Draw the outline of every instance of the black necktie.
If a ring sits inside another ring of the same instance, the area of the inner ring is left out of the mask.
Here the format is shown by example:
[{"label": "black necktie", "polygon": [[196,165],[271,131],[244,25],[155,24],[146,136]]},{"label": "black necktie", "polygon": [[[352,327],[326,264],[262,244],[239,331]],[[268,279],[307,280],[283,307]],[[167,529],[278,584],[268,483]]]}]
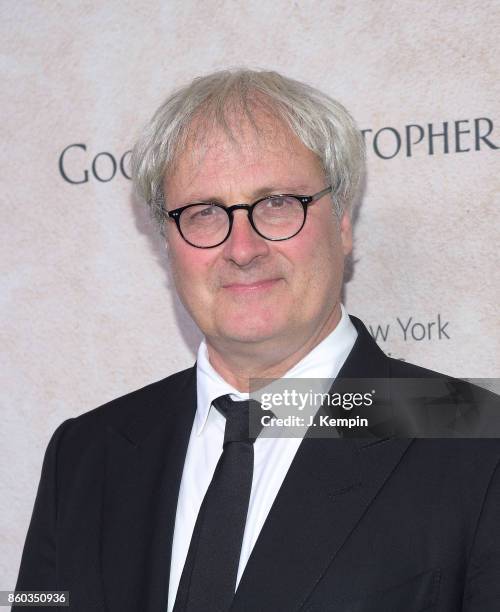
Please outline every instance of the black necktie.
[{"label": "black necktie", "polygon": [[237,573],[252,483],[254,454],[253,443],[255,438],[249,438],[249,401],[233,401],[228,394],[214,400],[213,404],[226,418],[223,450],[201,506],[194,529],[188,553],[181,577],[174,607],[174,612],[224,612],[229,609],[235,593]]}]

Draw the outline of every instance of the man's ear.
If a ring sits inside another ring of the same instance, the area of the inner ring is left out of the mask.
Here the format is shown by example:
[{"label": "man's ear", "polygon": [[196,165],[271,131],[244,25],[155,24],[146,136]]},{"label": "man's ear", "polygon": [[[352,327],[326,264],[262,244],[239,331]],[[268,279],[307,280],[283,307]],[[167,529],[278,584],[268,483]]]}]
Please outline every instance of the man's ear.
[{"label": "man's ear", "polygon": [[340,221],[340,230],[342,246],[344,256],[347,256],[352,250],[353,243],[352,234],[352,226],[350,216],[348,211],[345,211]]}]

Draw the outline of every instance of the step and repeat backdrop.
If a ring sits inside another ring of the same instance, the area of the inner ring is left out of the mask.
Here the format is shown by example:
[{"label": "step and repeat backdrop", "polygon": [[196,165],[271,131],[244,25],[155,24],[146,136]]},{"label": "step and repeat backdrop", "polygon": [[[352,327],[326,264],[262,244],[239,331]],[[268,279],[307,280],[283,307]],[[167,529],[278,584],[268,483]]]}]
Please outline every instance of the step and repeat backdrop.
[{"label": "step and repeat backdrop", "polygon": [[130,152],[138,131],[168,93],[196,76],[229,66],[274,69],[317,86],[342,102],[353,113],[365,137],[368,165],[366,189],[355,227],[355,247],[344,292],[347,310],[363,319],[381,347],[392,356],[460,377],[495,378],[499,373],[498,255],[500,216],[500,77],[498,65],[498,28],[500,5],[496,0],[457,2],[371,0],[337,1],[144,0],[72,1],[25,0],[15,3],[3,0],[1,9],[3,144],[1,154],[2,242],[2,415],[0,589],[13,588],[40,472],[43,453],[51,433],[60,422],[192,364],[200,336],[174,295],[165,250],[142,204],[133,198],[130,177]]}]

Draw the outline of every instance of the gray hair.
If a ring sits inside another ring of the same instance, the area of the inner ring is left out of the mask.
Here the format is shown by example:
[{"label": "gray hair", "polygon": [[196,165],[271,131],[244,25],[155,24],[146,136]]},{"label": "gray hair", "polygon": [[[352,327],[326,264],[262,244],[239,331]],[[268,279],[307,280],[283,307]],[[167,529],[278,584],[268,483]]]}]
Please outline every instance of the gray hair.
[{"label": "gray hair", "polygon": [[162,234],[166,217],[162,186],[165,175],[175,162],[177,153],[185,146],[189,137],[193,137],[193,122],[197,120],[196,139],[207,135],[212,127],[221,127],[234,141],[234,135],[230,126],[230,115],[235,112],[243,113],[256,128],[252,107],[262,108],[287,125],[303,144],[316,154],[321,162],[327,179],[331,185],[335,212],[339,217],[355,203],[364,175],[364,149],[363,138],[352,117],[341,104],[320,91],[304,83],[283,76],[276,72],[237,69],[220,71],[196,79],[167,98],[144,129],[132,153],[132,176],[138,195],[148,203],[153,217],[159,224]]}]

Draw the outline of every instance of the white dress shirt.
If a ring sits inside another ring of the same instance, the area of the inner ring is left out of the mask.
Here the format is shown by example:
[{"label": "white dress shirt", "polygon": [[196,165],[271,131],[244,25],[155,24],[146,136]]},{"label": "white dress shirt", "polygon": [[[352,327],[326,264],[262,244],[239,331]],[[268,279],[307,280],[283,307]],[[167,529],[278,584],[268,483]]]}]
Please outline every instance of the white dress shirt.
[{"label": "white dress shirt", "polygon": [[[202,340],[197,357],[197,407],[189,442],[180,486],[172,548],[168,603],[168,612],[172,610],[198,513],[223,448],[225,418],[211,405],[213,400],[222,395],[230,394],[234,400],[248,399],[248,393],[239,392],[226,382],[214,369],[209,361],[206,343]],[[303,438],[297,437],[273,438],[258,437],[254,444],[254,470],[247,519],[244,533],[237,577],[238,585],[251,552],[272,505]],[[358,334],[342,305],[342,316],[336,328],[306,356],[286,373],[284,377],[293,378],[329,379],[333,382],[353,346]]]}]

